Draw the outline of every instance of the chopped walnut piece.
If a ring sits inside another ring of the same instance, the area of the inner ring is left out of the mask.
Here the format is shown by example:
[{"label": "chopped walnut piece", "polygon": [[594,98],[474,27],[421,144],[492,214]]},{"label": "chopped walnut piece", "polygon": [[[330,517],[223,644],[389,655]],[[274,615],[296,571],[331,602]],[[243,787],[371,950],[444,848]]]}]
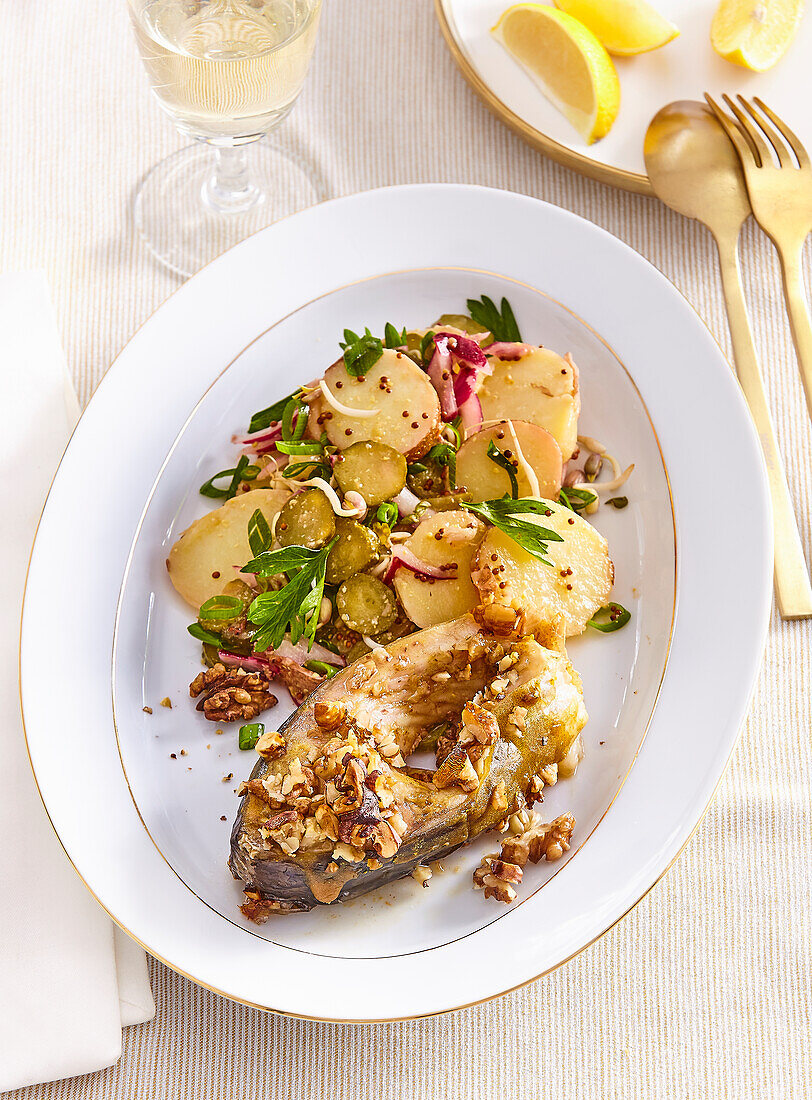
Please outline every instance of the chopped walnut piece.
[{"label": "chopped walnut piece", "polygon": [[266,759],[271,760],[278,758],[283,755],[286,749],[286,742],[284,736],[277,731],[269,730],[262,734],[258,740],[256,746],[256,750],[259,755]]},{"label": "chopped walnut piece", "polygon": [[246,918],[258,924],[264,923],[271,915],[299,911],[301,907],[294,904],[263,898],[256,890],[246,889],[244,895],[246,900],[239,908]]},{"label": "chopped walnut piece", "polygon": [[493,788],[490,795],[488,808],[489,812],[496,814],[501,814],[506,812],[509,805],[505,781],[500,779]]},{"label": "chopped walnut piece", "polygon": [[329,731],[334,731],[340,727],[346,716],[346,707],[340,701],[316,701],[314,705],[314,718],[320,728]]},{"label": "chopped walnut piece", "polygon": [[221,722],[252,719],[265,710],[276,705],[277,699],[268,689],[271,680],[265,672],[248,672],[238,668],[227,668],[220,662],[196,676],[190,687],[190,697],[200,698],[197,707],[211,721]]},{"label": "chopped walnut piece", "polygon": [[494,898],[507,904],[513,903],[517,895],[515,887],[521,882],[523,872],[520,866],[503,860],[497,856],[490,856],[484,858],[481,864],[474,872],[473,879],[475,888],[484,889],[486,898]]},{"label": "chopped walnut piece", "polygon": [[459,785],[463,791],[469,793],[476,789],[479,782],[476,772],[464,747],[458,743],[433,775],[433,785],[441,789],[454,785]]},{"label": "chopped walnut piece", "polygon": [[497,637],[507,638],[513,636],[520,636],[523,632],[525,615],[523,610],[510,607],[503,604],[492,604],[485,606],[478,606],[473,612],[475,618],[479,625]]},{"label": "chopped walnut piece", "polygon": [[495,716],[483,707],[472,701],[465,704],[462,711],[463,732],[467,734],[481,744],[485,745],[494,743],[499,737],[500,732],[498,722]]},{"label": "chopped walnut piece", "polygon": [[502,842],[500,854],[485,857],[473,873],[474,888],[485,890],[485,897],[511,903],[517,897],[515,888],[522,880],[522,868],[530,861],[535,863],[544,858],[551,862],[561,857],[569,848],[575,821],[571,814],[564,814],[547,824],[538,820],[538,815],[524,810],[510,816],[511,831],[516,830],[516,835],[510,835]]},{"label": "chopped walnut piece", "polygon": [[558,817],[548,824],[539,823],[533,825],[520,835],[508,837],[502,845],[502,857],[523,867],[529,860],[535,863],[543,859],[554,861],[560,858],[569,848],[575,821],[573,814],[565,814]]}]

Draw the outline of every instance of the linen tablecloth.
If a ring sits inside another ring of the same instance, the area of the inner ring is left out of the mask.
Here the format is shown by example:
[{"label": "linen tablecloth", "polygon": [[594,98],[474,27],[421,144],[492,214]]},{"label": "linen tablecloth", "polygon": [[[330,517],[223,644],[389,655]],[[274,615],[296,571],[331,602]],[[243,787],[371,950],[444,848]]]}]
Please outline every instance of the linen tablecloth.
[{"label": "linen tablecloth", "polygon": [[[290,1020],[236,1006],[152,963],[158,1019],[126,1033],[119,1065],[81,1079],[18,1090],[19,1100],[160,1100],[178,1097],[211,1100],[406,1098],[569,1098],[637,1097],[792,1098],[812,1096],[812,791],[812,622],[784,624],[774,615],[763,669],[741,740],[706,818],[676,865],[623,922],[560,971],[494,1002],[438,1019],[395,1025],[347,1027]],[[48,272],[69,364],[84,403],[119,348],[179,282],[147,255],[130,226],[133,189],[151,165],[183,143],[147,91],[122,0],[0,0],[0,143],[0,268],[42,267]],[[479,183],[539,196],[594,221],[636,248],[674,281],[728,350],[722,299],[712,243],[705,231],[649,199],[619,192],[560,168],[520,142],[481,107],[457,72],[440,37],[429,0],[326,0],[319,45],[305,92],[280,136],[318,168],[331,197],[394,183],[439,181]],[[811,553],[812,441],[782,307],[778,269],[770,243],[750,224],[743,240],[747,290],[807,555]],[[709,487],[724,508],[724,480],[736,477],[736,455],[726,470],[708,470]],[[725,608],[709,608],[708,629],[725,630]]]}]

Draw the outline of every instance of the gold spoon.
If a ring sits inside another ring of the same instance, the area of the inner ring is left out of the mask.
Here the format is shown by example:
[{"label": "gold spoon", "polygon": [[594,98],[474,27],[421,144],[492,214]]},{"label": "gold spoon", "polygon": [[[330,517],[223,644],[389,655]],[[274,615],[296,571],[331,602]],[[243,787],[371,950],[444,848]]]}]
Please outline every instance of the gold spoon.
[{"label": "gold spoon", "polygon": [[662,108],[650,122],[645,138],[644,155],[648,176],[656,195],[669,207],[706,225],[717,243],[723,287],[737,375],[759,436],[767,468],[773,508],[775,551],[775,584],[780,612],[784,619],[812,618],[812,590],[751,331],[743,292],[738,256],[738,242],[742,224],[752,212],[737,152],[713,114],[703,102],[679,101]]}]

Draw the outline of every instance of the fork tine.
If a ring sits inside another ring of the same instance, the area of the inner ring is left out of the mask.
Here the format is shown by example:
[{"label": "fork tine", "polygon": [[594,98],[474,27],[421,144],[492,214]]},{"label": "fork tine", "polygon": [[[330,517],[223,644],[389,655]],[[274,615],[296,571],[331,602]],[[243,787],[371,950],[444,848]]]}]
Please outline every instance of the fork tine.
[{"label": "fork tine", "polygon": [[771,148],[762,135],[760,129],[753,124],[742,110],[727,94],[723,94],[723,99],[736,118],[742,130],[755,150],[757,155],[759,167],[764,167],[772,161]]},{"label": "fork tine", "polygon": [[708,93],[705,93],[705,99],[713,112],[717,120],[721,125],[734,146],[742,163],[749,159],[755,159],[758,164],[756,148],[747,141],[745,136],[739,128]]},{"label": "fork tine", "polygon": [[809,155],[798,137],[775,112],[770,109],[759,97],[754,96],[753,100],[760,109],[771,121],[780,132],[792,150],[801,168],[810,168],[811,164]]},{"label": "fork tine", "polygon": [[766,121],[752,104],[739,93],[736,98],[773,147],[781,167],[795,167],[788,149],[773,127]]}]

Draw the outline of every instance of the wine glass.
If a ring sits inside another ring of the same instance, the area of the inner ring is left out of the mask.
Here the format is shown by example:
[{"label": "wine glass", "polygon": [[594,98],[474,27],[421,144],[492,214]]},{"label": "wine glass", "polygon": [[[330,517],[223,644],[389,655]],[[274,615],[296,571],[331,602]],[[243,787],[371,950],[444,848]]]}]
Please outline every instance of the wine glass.
[{"label": "wine glass", "polygon": [[262,138],[288,115],[301,89],[313,54],[322,0],[127,0],[135,35],[154,94],[181,132],[196,139],[196,143],[164,159],[149,172],[140,187],[135,200],[135,223],[148,246],[163,263],[182,275],[190,275],[221,252],[258,229],[323,197],[311,169],[296,156]]}]

